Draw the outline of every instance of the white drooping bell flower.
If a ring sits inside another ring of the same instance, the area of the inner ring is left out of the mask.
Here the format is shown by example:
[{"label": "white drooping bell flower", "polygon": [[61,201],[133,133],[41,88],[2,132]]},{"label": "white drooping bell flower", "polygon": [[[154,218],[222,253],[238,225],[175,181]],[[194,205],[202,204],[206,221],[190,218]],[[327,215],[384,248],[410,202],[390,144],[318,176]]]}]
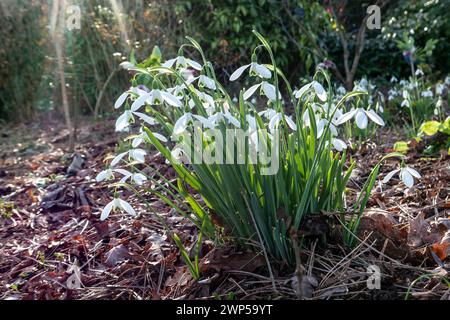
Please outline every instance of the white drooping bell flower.
[{"label": "white drooping bell flower", "polygon": [[154,125],[157,123],[155,119],[154,118],[143,113],[129,110],[125,110],[123,114],[117,118],[115,126],[115,130],[119,132],[122,131],[129,126],[130,122],[134,119],[133,115],[135,115],[146,123],[150,125]]},{"label": "white drooping bell flower", "polygon": [[129,179],[137,185],[139,186],[143,184],[143,182],[147,180],[147,178],[144,174],[140,173],[133,173],[127,170],[123,169],[116,169],[113,171],[115,171],[123,175],[123,176],[119,182],[122,183],[124,183]]},{"label": "white drooping bell flower", "polygon": [[258,76],[264,79],[270,79],[272,75],[270,70],[266,67],[256,62],[256,56],[254,53],[252,56],[252,62],[249,64],[240,67],[236,70],[234,71],[230,77],[230,81],[234,81],[238,79],[243,73],[246,69],[250,68],[250,76]]},{"label": "white drooping bell flower", "polygon": [[201,75],[197,77],[194,77],[188,80],[187,83],[190,84],[197,80],[198,80],[198,86],[201,88],[205,87],[211,90],[216,90],[216,85],[215,81],[211,78],[205,75]]},{"label": "white drooping bell flower", "polygon": [[364,129],[367,127],[368,123],[368,119],[372,120],[372,121],[381,126],[384,126],[385,124],[383,120],[376,112],[371,109],[367,110],[365,110],[361,108],[356,108],[358,109],[353,109],[348,112],[344,114],[337,120],[336,124],[339,125],[344,123],[348,121],[354,117],[355,119],[356,124],[360,129]]},{"label": "white drooping bell flower", "polygon": [[131,111],[135,111],[147,103],[147,104],[152,105],[160,105],[164,103],[176,107],[181,107],[182,105],[181,101],[175,96],[171,93],[166,91],[157,89],[153,89],[148,93],[143,94],[132,103],[131,107]]},{"label": "white drooping bell flower", "polygon": [[[271,132],[278,127],[279,123],[282,121],[283,115],[280,113],[275,113],[271,118],[268,125],[269,129]],[[297,126],[296,124],[290,116],[284,116],[286,123],[293,131],[296,131],[297,130]]]},{"label": "white drooping bell flower", "polygon": [[166,68],[172,68],[174,64],[176,66],[174,67],[178,70],[187,69],[188,67],[192,67],[194,69],[199,71],[202,70],[202,66],[197,62],[188,58],[184,58],[181,48],[178,54],[178,56],[179,57],[168,60],[161,65]]},{"label": "white drooping bell flower", "polygon": [[407,187],[411,188],[414,184],[414,178],[420,179],[421,175],[414,169],[410,167],[406,166],[400,169],[396,169],[388,173],[382,181],[383,183],[387,183],[396,173],[400,172],[399,177]]},{"label": "white drooping bell flower", "polygon": [[317,97],[324,103],[327,99],[327,93],[321,84],[315,80],[305,85],[298,90],[294,91],[294,95],[297,99],[301,97],[312,87]]},{"label": "white drooping bell flower", "polygon": [[114,178],[114,170],[110,168],[109,168],[100,172],[96,177],[96,181],[99,182],[107,180],[110,180]]},{"label": "white drooping bell flower", "polygon": [[[263,81],[260,83],[252,86],[244,92],[243,96],[244,100],[248,100],[256,91],[257,89],[261,87],[262,93],[271,101],[275,101],[276,99],[276,90],[275,86],[265,81]],[[281,96],[280,94],[277,96]]]},{"label": "white drooping bell flower", "polygon": [[122,210],[134,216],[137,215],[135,211],[129,203],[123,200],[118,198],[115,198],[105,206],[101,213],[100,220],[102,221],[109,217],[111,211],[118,209]]},{"label": "white drooping bell flower", "polygon": [[110,166],[112,167],[116,165],[127,155],[128,155],[130,160],[133,160],[139,163],[144,163],[145,161],[145,155],[147,154],[145,150],[137,148],[136,149],[132,149],[128,151],[118,154],[111,162]]}]

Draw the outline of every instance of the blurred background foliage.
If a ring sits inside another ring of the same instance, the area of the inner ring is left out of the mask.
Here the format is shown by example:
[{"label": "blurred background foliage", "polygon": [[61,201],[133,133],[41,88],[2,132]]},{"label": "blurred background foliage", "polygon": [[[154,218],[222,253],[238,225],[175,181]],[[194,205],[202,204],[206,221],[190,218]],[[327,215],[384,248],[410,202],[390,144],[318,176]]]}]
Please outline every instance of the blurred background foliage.
[{"label": "blurred background foliage", "polygon": [[[164,60],[175,55],[178,47],[184,40],[184,36],[189,35],[198,40],[226,83],[229,74],[238,66],[249,62],[250,50],[259,43],[250,31],[255,28],[270,41],[280,66],[292,81],[312,74],[318,64],[328,60],[342,69],[343,50],[337,34],[337,25],[329,8],[334,8],[350,41],[349,50],[354,50],[354,41],[369,2],[357,0],[318,1],[292,0],[96,0],[90,1],[66,0],[67,3],[81,6],[81,30],[65,30],[65,71],[72,116],[83,115],[107,116],[112,110],[113,101],[129,84],[126,72],[119,69],[120,62],[128,60],[133,50],[138,61],[146,59],[156,44],[161,49]],[[48,27],[52,1],[22,0],[1,0],[0,6],[0,118],[9,121],[31,120],[43,111],[52,111],[51,115],[57,117],[61,113],[56,62]],[[449,73],[450,67],[450,20],[446,16],[449,5],[449,0],[392,0],[381,12],[382,30],[367,30],[366,39],[356,78],[364,76],[387,81],[393,75],[399,78],[409,76],[409,65],[404,60],[396,42],[405,32],[414,38],[417,45],[422,46],[431,38],[437,40],[432,56],[423,63],[427,74],[439,78]]]}]

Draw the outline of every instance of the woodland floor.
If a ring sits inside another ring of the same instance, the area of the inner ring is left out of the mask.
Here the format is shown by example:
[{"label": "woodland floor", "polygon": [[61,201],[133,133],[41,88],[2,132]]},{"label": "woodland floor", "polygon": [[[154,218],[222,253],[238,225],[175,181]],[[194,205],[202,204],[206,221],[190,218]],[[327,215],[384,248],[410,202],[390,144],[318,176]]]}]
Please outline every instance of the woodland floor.
[{"label": "woodland floor", "polygon": [[[111,122],[105,121],[97,124],[84,123],[78,130],[78,142],[73,155],[63,152],[69,136],[60,124],[52,123],[1,127],[0,133],[0,299],[261,299],[295,299],[299,293],[311,299],[404,299],[410,287],[411,299],[450,299],[449,273],[450,235],[450,201],[449,197],[450,163],[448,155],[422,156],[419,144],[407,156],[406,162],[422,173],[422,179],[408,190],[395,178],[387,185],[377,185],[372,195],[358,234],[360,241],[354,249],[345,248],[339,238],[340,225],[334,213],[323,213],[328,225],[326,229],[328,244],[310,237],[307,248],[302,250],[302,260],[305,271],[300,287],[293,268],[271,261],[274,276],[270,278],[263,254],[240,250],[234,246],[206,241],[202,246],[200,264],[203,278],[200,282],[193,281],[176,247],[166,231],[164,223],[174,229],[187,247],[195,247],[196,229],[159,200],[148,195],[149,206],[143,206],[130,192],[126,196],[140,214],[137,219],[118,212],[102,223],[99,219],[99,212],[110,199],[111,194],[106,184],[97,184],[94,179],[97,173],[104,168],[103,159],[109,154],[114,154],[117,138]],[[359,161],[349,186],[349,200],[369,175],[369,170],[401,137],[394,132],[383,130],[378,138],[376,147],[369,142],[352,154]],[[174,172],[159,155],[151,154],[146,161],[153,167],[158,167],[166,178],[175,179]],[[367,289],[367,267],[376,265],[381,271],[381,289]],[[397,166],[398,161],[392,160],[382,167],[382,176]],[[311,234],[311,225],[306,222],[303,231]],[[156,213],[164,220],[158,220]]]}]

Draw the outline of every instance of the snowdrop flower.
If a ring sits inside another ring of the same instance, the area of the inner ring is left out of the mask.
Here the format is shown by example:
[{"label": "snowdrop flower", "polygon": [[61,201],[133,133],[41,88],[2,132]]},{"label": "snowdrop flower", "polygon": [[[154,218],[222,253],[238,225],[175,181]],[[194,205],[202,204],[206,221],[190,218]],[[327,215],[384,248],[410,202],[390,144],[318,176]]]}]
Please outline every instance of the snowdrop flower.
[{"label": "snowdrop flower", "polygon": [[135,68],[135,65],[128,61],[125,61],[119,64],[120,67],[126,70],[131,70]]},{"label": "snowdrop flower", "polygon": [[398,79],[394,76],[392,76],[390,80],[391,84],[392,83],[398,82]]},{"label": "snowdrop flower", "polygon": [[313,81],[312,84],[312,86],[315,92],[317,97],[323,102],[325,102],[327,99],[327,93],[323,87],[319,82],[315,81]]},{"label": "snowdrop flower", "polygon": [[[214,98],[210,95],[204,92],[198,90],[194,88],[194,90],[197,96],[202,103],[204,108],[206,109],[211,108],[213,108],[215,104],[214,102]],[[189,102],[189,105],[191,109],[195,106],[195,103],[192,98]]]},{"label": "snowdrop flower", "polygon": [[388,100],[390,101],[394,99],[397,95],[397,91],[393,89],[390,89],[388,92]]},{"label": "snowdrop flower", "polygon": [[431,90],[427,90],[422,92],[421,91],[421,96],[424,97],[433,97],[433,92]]},{"label": "snowdrop flower", "polygon": [[99,182],[106,180],[110,180],[114,178],[113,169],[108,168],[108,169],[101,171],[96,177],[96,181]]},{"label": "snowdrop flower", "polygon": [[314,81],[305,85],[301,88],[298,90],[294,91],[294,94],[297,99],[301,97],[304,93],[312,87],[313,88],[316,95],[323,103],[327,100],[327,93],[323,87],[320,83],[314,80]]},{"label": "snowdrop flower", "polygon": [[227,112],[223,113],[223,117],[227,120],[229,124],[233,124],[235,127],[240,128],[240,123],[229,111],[225,111]]},{"label": "snowdrop flower", "polygon": [[406,99],[402,101],[401,106],[402,107],[406,107],[404,106],[409,107],[410,105],[410,104],[409,100]]},{"label": "snowdrop flower", "polygon": [[257,63],[256,60],[255,56],[252,56],[252,62],[249,64],[240,67],[236,70],[234,71],[230,77],[230,81],[234,81],[238,79],[246,69],[250,68],[250,76],[258,76],[262,78],[268,79],[271,78],[271,72],[269,69],[262,65]]},{"label": "snowdrop flower", "polygon": [[201,125],[209,129],[215,129],[216,125],[215,119],[212,117],[211,116],[207,118],[204,117],[199,115],[192,115],[192,117],[199,121],[200,121]]},{"label": "snowdrop flower", "polygon": [[246,116],[246,120],[248,124],[249,128],[249,129],[253,130],[257,130],[257,125],[256,118],[254,116],[247,114]]},{"label": "snowdrop flower", "polygon": [[170,68],[175,64],[177,70],[178,69],[185,69],[189,67],[191,67],[199,71],[202,69],[202,66],[198,63],[188,58],[186,58],[181,55],[180,55],[176,58],[175,58],[168,60],[162,64],[163,67]]},{"label": "snowdrop flower", "polygon": [[[317,122],[317,138],[320,138],[322,135],[326,127],[330,121],[325,119],[322,119]],[[333,136],[337,136],[338,134],[337,130],[332,121],[329,125],[329,129],[331,133]]]},{"label": "snowdrop flower", "polygon": [[434,114],[434,115],[438,116],[440,112],[442,107],[443,101],[442,97],[439,97],[433,112]]},{"label": "snowdrop flower", "polygon": [[173,135],[178,135],[182,133],[187,129],[189,122],[193,121],[192,114],[190,113],[185,113],[184,115],[179,118],[176,122],[174,126],[173,133]]},{"label": "snowdrop flower", "polygon": [[355,119],[356,124],[360,129],[364,129],[367,127],[368,123],[368,118],[377,124],[381,126],[384,126],[384,122],[380,116],[375,113],[376,112],[371,109],[367,110],[365,110],[361,108],[357,108],[350,111],[342,115],[337,121],[337,125],[339,125],[348,121],[352,118],[354,117]]},{"label": "snowdrop flower", "polygon": [[269,108],[263,111],[258,112],[258,114],[262,117],[264,117],[269,120],[276,115],[276,111],[273,109]]},{"label": "snowdrop flower", "polygon": [[149,92],[150,91],[144,90],[147,88],[143,86],[142,87],[142,88],[138,86],[139,87],[132,87],[127,91],[126,91],[119,96],[114,105],[115,110],[116,109],[120,108],[129,96],[133,94],[139,96],[140,96]]},{"label": "snowdrop flower", "polygon": [[199,87],[205,87],[212,90],[216,90],[216,84],[214,80],[209,77],[204,75],[200,75],[199,77],[194,78],[187,83],[191,83],[198,79],[198,83]]},{"label": "snowdrop flower", "polygon": [[445,84],[450,85],[450,76],[447,76],[445,79]]},{"label": "snowdrop flower", "polygon": [[123,200],[118,198],[114,198],[113,200],[106,205],[102,211],[100,218],[101,222],[102,221],[109,217],[111,211],[115,211],[117,209],[123,210],[132,215],[135,216],[136,214],[135,210],[133,209],[129,203]]},{"label": "snowdrop flower", "polygon": [[114,158],[111,162],[110,166],[112,167],[119,163],[126,155],[128,155],[130,159],[134,160],[139,163],[144,163],[145,161],[145,155],[147,154],[145,150],[136,148],[138,149],[132,149],[128,151],[121,153]]},{"label": "snowdrop flower", "polygon": [[186,90],[187,89],[184,83],[180,85],[176,85],[175,87],[169,88],[168,87],[167,92],[171,93],[174,96],[179,100],[183,100],[184,98],[184,90]]},{"label": "snowdrop flower", "polygon": [[423,71],[419,68],[418,68],[415,73],[416,76],[420,76],[424,75]]},{"label": "snowdrop flower", "polygon": [[344,95],[346,94],[346,90],[341,84],[337,89],[337,93],[340,95]]},{"label": "snowdrop flower", "polygon": [[248,100],[256,91],[257,89],[261,87],[261,89],[265,96],[271,101],[275,101],[276,99],[276,90],[275,86],[265,81],[263,81],[260,83],[252,86],[244,92],[243,96],[244,100]]},{"label": "snowdrop flower", "polygon": [[397,169],[392,171],[388,173],[382,181],[383,183],[387,183],[396,173],[400,172],[399,176],[400,178],[406,186],[410,188],[414,185],[414,177],[418,179],[422,176],[414,169],[410,167],[407,166],[400,169]]},{"label": "snowdrop flower", "polygon": [[147,104],[152,105],[160,105],[164,103],[164,102],[172,106],[177,107],[181,107],[182,105],[181,101],[177,97],[170,93],[162,90],[157,89],[153,89],[148,93],[143,94],[132,103],[131,107],[131,111],[135,111],[147,103]]},{"label": "snowdrop flower", "polygon": [[138,117],[145,122],[150,125],[153,125],[157,123],[155,119],[143,113],[129,110],[125,110],[123,114],[119,116],[117,120],[116,119],[115,129],[117,132],[122,131],[129,126],[131,120],[134,120],[133,114],[134,115]]},{"label": "snowdrop flower", "polygon": [[442,95],[444,91],[444,87],[445,88],[443,84],[438,84],[436,87],[436,94],[438,95]]},{"label": "snowdrop flower", "polygon": [[[282,119],[283,115],[281,113],[277,113],[270,119],[268,127],[270,131],[272,131],[276,128],[277,128]],[[288,126],[294,131],[298,130],[297,129],[297,126],[290,116],[285,116],[284,118]]]},{"label": "snowdrop flower", "polygon": [[139,186],[143,184],[143,182],[147,180],[147,177],[141,173],[134,173],[127,171],[129,170],[121,169],[117,169],[113,170],[115,171],[123,175],[123,176],[119,182],[122,183],[124,183],[129,179],[138,185],[140,185]]},{"label": "snowdrop flower", "polygon": [[311,88],[312,84],[312,82],[303,86],[299,89],[298,90],[294,90],[293,95],[294,93],[295,98],[299,99],[299,98],[303,96],[303,94]]},{"label": "snowdrop flower", "polygon": [[347,148],[347,146],[345,142],[343,140],[336,138],[333,137],[332,140],[332,144],[333,148],[340,152]]}]

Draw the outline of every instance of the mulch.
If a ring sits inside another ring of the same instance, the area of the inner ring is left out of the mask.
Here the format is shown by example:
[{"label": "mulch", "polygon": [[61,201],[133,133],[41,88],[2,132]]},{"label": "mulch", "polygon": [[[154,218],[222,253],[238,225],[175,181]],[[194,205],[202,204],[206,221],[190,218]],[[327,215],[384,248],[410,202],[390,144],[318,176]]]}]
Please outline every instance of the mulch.
[{"label": "mulch", "polygon": [[[405,161],[422,174],[422,179],[408,190],[395,178],[386,185],[376,184],[358,234],[360,240],[354,249],[346,248],[339,239],[340,223],[334,218],[330,218],[331,232],[335,234],[326,245],[317,237],[310,239],[302,252],[303,277],[296,276],[295,269],[275,261],[271,262],[274,277],[270,277],[262,252],[250,252],[228,244],[220,244],[207,240],[202,245],[200,258],[201,280],[194,282],[164,224],[169,225],[192,253],[196,245],[197,229],[163,202],[147,193],[143,202],[128,190],[122,195],[140,212],[137,219],[117,211],[105,221],[99,221],[100,210],[112,199],[107,183],[95,183],[95,176],[103,169],[105,156],[116,154],[117,136],[112,122],[105,120],[95,125],[86,121],[79,125],[77,145],[73,153],[65,152],[68,134],[60,123],[54,122],[3,127],[0,136],[0,299],[241,299],[278,298],[297,299],[300,289],[303,297],[314,299],[402,299],[450,299],[448,249],[448,237],[450,162],[447,154],[426,157],[418,150],[409,152]],[[359,163],[349,185],[349,199],[353,198],[370,172],[369,168],[391,150],[394,142],[402,139],[399,133],[383,130],[377,140],[384,143],[376,145],[368,141],[351,155]],[[151,153],[147,160],[148,166],[157,168],[169,180],[175,179],[175,173],[157,153]],[[372,269],[381,273],[380,289],[369,289],[367,284]],[[380,169],[382,177],[398,165],[397,160],[390,160]]]}]

